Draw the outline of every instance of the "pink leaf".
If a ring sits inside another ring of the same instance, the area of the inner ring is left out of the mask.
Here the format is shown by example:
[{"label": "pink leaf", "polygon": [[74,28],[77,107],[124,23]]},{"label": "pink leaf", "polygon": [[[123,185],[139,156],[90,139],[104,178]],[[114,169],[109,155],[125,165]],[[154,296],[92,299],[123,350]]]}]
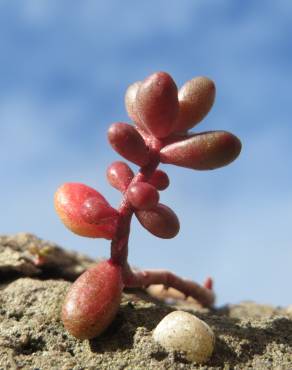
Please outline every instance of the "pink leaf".
[{"label": "pink leaf", "polygon": [[120,191],[123,192],[127,189],[132,180],[134,176],[134,174],[130,167],[124,162],[120,161],[115,161],[108,167],[107,172],[107,179],[110,184],[115,188]]},{"label": "pink leaf", "polygon": [[117,211],[112,208],[101,194],[94,189],[79,183],[66,183],[59,188],[55,194],[55,207],[58,214],[65,226],[78,235],[95,238],[100,238],[111,239],[114,237],[117,225],[118,215]]}]

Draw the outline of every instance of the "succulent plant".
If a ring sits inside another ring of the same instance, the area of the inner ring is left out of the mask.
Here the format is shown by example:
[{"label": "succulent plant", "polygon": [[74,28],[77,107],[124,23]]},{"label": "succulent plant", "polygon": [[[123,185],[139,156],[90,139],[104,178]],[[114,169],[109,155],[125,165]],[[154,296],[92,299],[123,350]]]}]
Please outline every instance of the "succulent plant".
[{"label": "succulent plant", "polygon": [[186,296],[191,296],[206,306],[213,306],[215,296],[212,287],[212,281],[209,277],[203,285],[179,277],[169,271],[161,270],[136,271],[128,265],[128,243],[131,219],[134,214],[143,227],[157,237],[168,239],[176,236],[180,229],[179,219],[171,208],[159,202],[159,191],[165,190],[169,184],[168,174],[157,167],[162,163],[199,170],[210,170],[227,165],[239,155],[241,148],[240,140],[231,133],[224,131],[212,131],[200,133],[192,133],[188,131],[204,118],[211,108],[215,97],[215,84],[207,77],[198,77],[189,81],[178,91],[176,84],[170,75],[164,72],[158,72],[151,75],[144,80],[136,82],[127,89],[125,98],[126,110],[134,123],[130,124],[121,122],[113,123],[108,130],[108,140],[115,151],[127,160],[141,167],[136,175],[126,162],[118,161],[111,164],[107,170],[107,179],[110,184],[122,193],[122,199],[118,209],[114,209],[98,191],[80,183],[66,183],[59,188],[55,195],[55,208],[62,221],[70,230],[79,235],[94,238],[103,238],[111,240],[111,255],[109,260],[101,262],[81,275],[72,286],[67,295],[62,312],[62,318],[65,326],[70,333],[80,339],[91,339],[103,332],[113,320],[118,309],[123,287],[146,287],[152,284],[163,284],[167,287],[174,287]]}]

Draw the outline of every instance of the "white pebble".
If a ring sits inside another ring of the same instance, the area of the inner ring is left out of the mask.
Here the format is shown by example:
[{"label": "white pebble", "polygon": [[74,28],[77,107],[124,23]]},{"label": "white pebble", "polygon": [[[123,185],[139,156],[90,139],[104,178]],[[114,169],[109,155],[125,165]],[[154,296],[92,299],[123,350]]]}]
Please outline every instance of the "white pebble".
[{"label": "white pebble", "polygon": [[154,330],[153,335],[154,340],[167,350],[172,351],[182,351],[188,361],[199,363],[204,363],[209,359],[213,351],[215,343],[215,336],[211,328],[204,322],[192,314],[182,311],[174,311],[163,318]]}]

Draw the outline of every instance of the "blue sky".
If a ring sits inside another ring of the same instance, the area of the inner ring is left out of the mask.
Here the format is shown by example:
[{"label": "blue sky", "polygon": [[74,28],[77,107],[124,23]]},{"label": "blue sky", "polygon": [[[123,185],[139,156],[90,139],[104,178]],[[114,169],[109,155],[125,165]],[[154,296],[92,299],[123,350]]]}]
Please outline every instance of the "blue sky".
[{"label": "blue sky", "polygon": [[105,170],[110,163],[119,158],[106,141],[107,126],[114,121],[128,121],[124,107],[124,92],[129,84],[159,70],[169,71],[179,86],[196,75],[206,75],[217,83],[217,95],[214,109],[195,131],[224,129],[235,133],[244,142],[240,159],[224,169],[208,172],[198,172],[164,165],[171,179],[171,187],[161,194],[161,201],[174,209],[181,220],[181,233],[173,240],[161,240],[149,234],[134,220],[130,243],[130,262],[143,268],[167,268],[183,276],[202,281],[207,274],[214,277],[219,304],[249,300],[278,305],[291,305],[292,218],[291,129],[292,104],[291,97],[292,67],[292,4],[290,0],[262,1],[159,0],[146,2],[109,0],[105,1],[5,0],[0,3],[0,157],[1,183],[0,202],[1,208],[0,233],[29,232],[92,256],[108,256],[110,243],[99,239],[91,240],[73,235],[62,226],[53,209],[53,193],[61,183],[70,181],[83,182],[98,189],[116,207],[121,196],[106,183]]}]

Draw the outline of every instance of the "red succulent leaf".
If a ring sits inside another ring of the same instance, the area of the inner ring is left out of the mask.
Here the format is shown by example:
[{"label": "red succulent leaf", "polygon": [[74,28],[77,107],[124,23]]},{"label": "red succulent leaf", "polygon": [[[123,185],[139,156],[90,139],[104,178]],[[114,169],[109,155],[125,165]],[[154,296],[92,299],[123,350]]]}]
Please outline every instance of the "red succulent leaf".
[{"label": "red succulent leaf", "polygon": [[146,129],[158,138],[163,138],[168,136],[173,130],[178,113],[179,107],[177,91],[177,88],[175,83],[170,75],[164,72],[158,72],[151,75],[140,84],[136,94],[136,111],[139,117],[137,124],[139,126],[143,129]]},{"label": "red succulent leaf", "polygon": [[138,182],[135,184],[129,186],[127,193],[127,197],[130,202],[134,208],[141,210],[147,210],[152,208],[157,205],[157,204],[159,200],[159,194],[156,188],[152,185],[148,183],[144,182]]},{"label": "red succulent leaf", "polygon": [[169,179],[168,175],[163,171],[159,169],[157,169],[157,171],[156,169],[151,177],[150,176],[149,183],[157,188],[157,190],[164,190],[168,187],[170,182]]},{"label": "red succulent leaf", "polygon": [[208,113],[212,107],[215,99],[215,95],[216,91],[214,82],[206,77],[198,77],[186,82],[179,91],[178,95],[179,103],[179,112],[177,120],[175,125],[174,131],[179,132],[183,132],[193,127],[201,121]]},{"label": "red succulent leaf", "polygon": [[142,82],[141,81],[137,81],[129,86],[126,92],[125,97],[125,104],[127,112],[130,118],[137,124],[142,125],[142,124],[139,118],[138,111],[137,113],[136,100],[137,92]]},{"label": "red succulent leaf", "polygon": [[119,161],[114,161],[107,169],[107,179],[108,181],[113,187],[122,192],[126,191],[134,176],[134,174],[130,167],[125,162]]},{"label": "red succulent leaf", "polygon": [[83,220],[90,224],[100,225],[102,224],[106,224],[114,219],[118,217],[118,212],[108,204],[106,204],[102,201],[96,197],[93,197],[86,199],[81,207],[80,212]]},{"label": "red succulent leaf", "polygon": [[128,160],[140,166],[144,166],[148,163],[149,159],[149,152],[143,138],[137,130],[131,125],[124,123],[119,122],[111,125],[108,131],[108,138],[111,145],[118,153]]},{"label": "red succulent leaf", "polygon": [[141,225],[151,233],[156,236],[161,238],[168,239],[175,237],[178,234],[180,226],[178,218],[174,212],[167,206],[162,204],[158,204],[158,205],[149,210],[145,211],[136,211],[135,214]]},{"label": "red succulent leaf", "polygon": [[241,143],[239,139],[231,133],[224,131],[212,131],[181,137],[178,141],[165,146],[160,152],[160,158],[162,163],[166,163],[198,170],[209,170],[221,167],[229,164],[238,156],[241,150]]},{"label": "red succulent leaf", "polygon": [[94,189],[86,185],[78,183],[66,183],[59,188],[55,194],[55,207],[58,214],[65,226],[78,235],[95,238],[113,239],[116,229],[118,217],[118,212],[111,207],[103,196]]},{"label": "red succulent leaf", "polygon": [[102,333],[107,328],[114,318],[119,308],[123,286],[122,277],[121,266],[116,265],[109,261],[102,261],[82,274],[73,284],[69,290],[65,299],[62,311],[62,320],[66,329],[77,338],[82,339],[90,339],[95,337]]}]

